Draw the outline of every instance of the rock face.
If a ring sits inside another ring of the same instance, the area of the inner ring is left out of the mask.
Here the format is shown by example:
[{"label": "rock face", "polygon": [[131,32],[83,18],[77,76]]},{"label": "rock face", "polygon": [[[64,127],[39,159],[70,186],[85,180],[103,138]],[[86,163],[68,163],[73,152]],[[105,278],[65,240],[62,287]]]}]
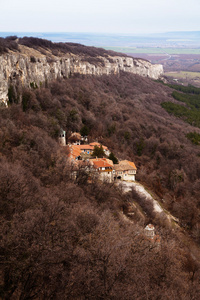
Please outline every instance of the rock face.
[{"label": "rock face", "polygon": [[129,72],[154,79],[158,79],[163,73],[163,69],[162,65],[153,65],[149,62],[141,59],[136,59],[128,57],[113,56],[109,58],[101,57],[100,58],[103,63],[93,64],[83,60],[83,57],[77,55],[69,54],[58,56],[50,56],[41,54],[39,51],[22,46],[21,48],[21,52],[10,52],[0,56],[0,103],[4,102],[6,104],[8,100],[8,90],[11,85],[18,85],[20,84],[24,86],[40,86],[47,82],[49,82],[58,78],[66,78],[76,73],[96,75],[111,74],[116,74],[122,71]]}]

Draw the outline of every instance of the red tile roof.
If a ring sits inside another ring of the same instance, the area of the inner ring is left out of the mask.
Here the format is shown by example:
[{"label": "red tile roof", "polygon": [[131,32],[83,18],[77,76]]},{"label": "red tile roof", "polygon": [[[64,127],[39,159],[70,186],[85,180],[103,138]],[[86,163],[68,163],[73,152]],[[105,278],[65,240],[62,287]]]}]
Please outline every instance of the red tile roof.
[{"label": "red tile roof", "polygon": [[127,161],[129,165],[133,167],[133,168],[137,170],[136,166],[135,166],[134,162],[128,161]]},{"label": "red tile roof", "polygon": [[77,145],[77,148],[78,146],[80,150],[92,150],[95,148],[93,146],[87,145]]},{"label": "red tile roof", "polygon": [[104,150],[108,150],[108,147],[101,144],[97,142],[93,142],[89,144],[94,147],[94,146],[98,146],[99,148],[101,145]]},{"label": "red tile roof", "polygon": [[126,160],[122,160],[124,161],[120,161],[119,164],[115,164],[115,166],[114,166],[116,171],[120,171],[133,170],[137,170],[137,169],[134,163],[130,161]]},{"label": "red tile roof", "polygon": [[74,132],[74,134],[73,132],[69,138],[76,137],[74,138],[81,139],[81,134],[77,132]]},{"label": "red tile roof", "polygon": [[113,165],[107,161],[109,161],[109,160],[101,158],[97,158],[95,159],[91,159],[91,161],[95,168],[99,169],[100,168],[105,168],[107,167],[111,169],[113,168]]},{"label": "red tile roof", "polygon": [[75,158],[81,155],[81,151],[78,147],[77,145],[71,145],[68,147],[69,151],[68,157],[75,159],[77,159]]}]

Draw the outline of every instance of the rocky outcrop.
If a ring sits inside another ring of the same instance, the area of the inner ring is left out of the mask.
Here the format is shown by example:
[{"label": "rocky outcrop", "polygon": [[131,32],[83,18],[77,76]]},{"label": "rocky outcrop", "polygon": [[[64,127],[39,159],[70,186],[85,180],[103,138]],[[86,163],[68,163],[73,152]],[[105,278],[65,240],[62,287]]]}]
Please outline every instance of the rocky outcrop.
[{"label": "rocky outcrop", "polygon": [[111,74],[116,74],[122,71],[129,72],[154,79],[158,79],[162,75],[163,71],[162,65],[153,65],[149,62],[141,59],[136,59],[128,57],[113,56],[109,58],[103,57],[99,58],[100,63],[93,64],[83,60],[84,58],[80,56],[72,54],[68,54],[60,56],[47,55],[48,53],[43,54],[36,50],[21,46],[21,52],[10,52],[0,56],[0,102],[7,103],[9,86],[19,84],[26,86],[40,86],[47,82],[49,82],[58,78],[66,78],[75,73],[96,75]]}]

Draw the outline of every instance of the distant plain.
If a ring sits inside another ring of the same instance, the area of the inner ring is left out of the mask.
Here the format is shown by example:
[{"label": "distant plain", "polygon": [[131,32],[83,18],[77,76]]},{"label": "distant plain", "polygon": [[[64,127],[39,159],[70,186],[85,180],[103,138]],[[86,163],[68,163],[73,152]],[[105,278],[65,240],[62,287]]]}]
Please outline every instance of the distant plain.
[{"label": "distant plain", "polygon": [[117,52],[128,53],[134,53],[157,54],[195,54],[199,54],[200,56],[200,48],[177,48],[153,47],[114,47],[103,47],[108,50],[112,50]]},{"label": "distant plain", "polygon": [[187,85],[189,83],[200,87],[200,31],[189,31],[187,32],[169,32],[157,34],[140,35],[120,34],[91,33],[65,32],[0,32],[0,37],[15,35],[19,37],[28,36],[37,37],[50,40],[56,42],[79,43],[88,46],[93,46],[111,50],[129,55],[133,57],[140,58],[148,60],[152,63],[158,63],[163,65],[165,76],[170,76],[170,78],[178,79],[179,83]]}]

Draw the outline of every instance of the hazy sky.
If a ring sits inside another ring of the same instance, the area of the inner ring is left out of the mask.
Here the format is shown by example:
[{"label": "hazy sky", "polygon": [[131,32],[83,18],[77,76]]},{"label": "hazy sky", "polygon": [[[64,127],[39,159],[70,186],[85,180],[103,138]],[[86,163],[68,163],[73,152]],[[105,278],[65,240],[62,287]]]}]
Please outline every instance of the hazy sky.
[{"label": "hazy sky", "polygon": [[200,0],[119,0],[56,0],[52,1],[48,0],[0,0],[0,10],[1,14],[0,21],[0,31],[37,32],[89,32],[112,33],[151,33],[171,31],[200,31]]}]

